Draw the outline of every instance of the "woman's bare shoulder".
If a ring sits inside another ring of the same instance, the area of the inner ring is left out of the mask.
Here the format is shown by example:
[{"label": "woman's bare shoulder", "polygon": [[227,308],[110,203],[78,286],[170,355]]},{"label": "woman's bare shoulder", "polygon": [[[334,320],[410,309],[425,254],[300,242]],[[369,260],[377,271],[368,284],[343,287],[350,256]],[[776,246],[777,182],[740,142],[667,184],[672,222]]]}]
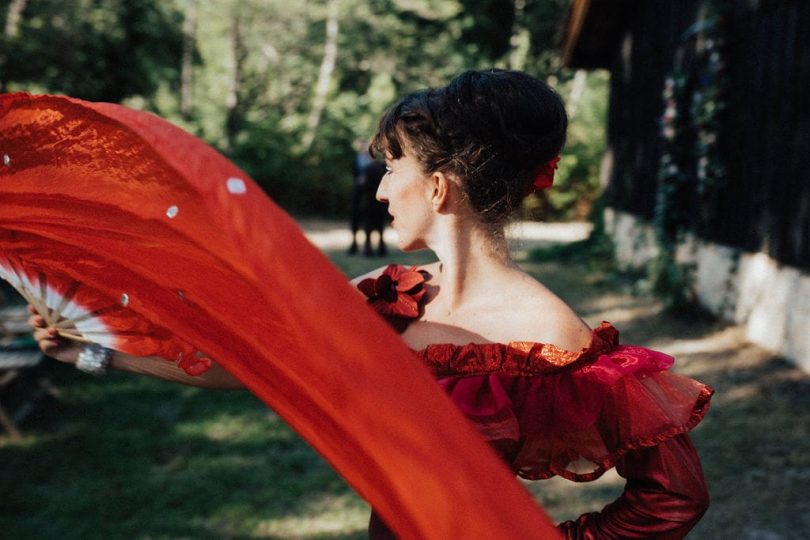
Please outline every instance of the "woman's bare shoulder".
[{"label": "woman's bare shoulder", "polygon": [[516,327],[516,331],[529,337],[529,341],[535,341],[554,345],[566,350],[579,350],[586,347],[590,344],[592,336],[592,330],[577,314],[571,306],[544,286],[541,285],[531,291],[527,291],[524,297],[515,305],[513,323]]},{"label": "woman's bare shoulder", "polygon": [[542,342],[554,345],[565,350],[577,351],[590,345],[592,338],[592,329],[568,306],[564,304],[562,306],[538,313],[537,317],[542,316],[545,323],[542,330]]}]

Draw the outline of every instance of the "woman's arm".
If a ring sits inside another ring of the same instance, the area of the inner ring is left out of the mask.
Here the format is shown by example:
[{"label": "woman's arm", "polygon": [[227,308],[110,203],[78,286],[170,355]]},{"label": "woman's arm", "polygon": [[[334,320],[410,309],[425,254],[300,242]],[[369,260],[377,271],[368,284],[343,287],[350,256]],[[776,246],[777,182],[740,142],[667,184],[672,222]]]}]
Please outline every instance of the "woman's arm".
[{"label": "woman's arm", "polygon": [[[218,364],[212,363],[211,367],[204,373],[198,376],[192,376],[188,374],[174,362],[155,357],[137,357],[125,354],[114,350],[108,367],[113,369],[150,376],[187,385],[219,389],[231,389],[244,388],[243,384]],[[43,353],[57,360],[71,364],[75,364],[84,345],[74,341],[59,337],[55,330],[47,327],[45,321],[41,316],[34,314],[29,318],[29,322],[34,329],[34,337]]]},{"label": "woman's arm", "polygon": [[220,365],[215,362],[212,363],[209,369],[200,375],[194,376],[188,374],[174,362],[155,357],[137,357],[114,351],[110,363],[110,368],[127,372],[150,376],[187,385],[216,389],[239,389],[244,388],[243,384]]},{"label": "woman's arm", "polygon": [[683,434],[653,447],[639,449],[627,453],[617,464],[618,473],[628,480],[622,496],[599,512],[585,514],[576,520],[562,523],[559,527],[566,539],[635,539],[640,538],[681,539],[691,530],[708,508],[709,497],[698,456],[687,434]]}]

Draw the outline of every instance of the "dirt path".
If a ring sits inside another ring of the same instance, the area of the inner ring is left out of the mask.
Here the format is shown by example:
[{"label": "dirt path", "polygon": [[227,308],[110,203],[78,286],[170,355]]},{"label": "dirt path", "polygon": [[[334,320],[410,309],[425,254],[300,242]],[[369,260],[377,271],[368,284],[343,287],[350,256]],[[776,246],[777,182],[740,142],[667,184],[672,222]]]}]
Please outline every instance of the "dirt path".
[{"label": "dirt path", "polygon": [[[676,370],[712,385],[716,390],[710,413],[691,435],[702,458],[712,500],[711,507],[689,538],[771,540],[810,538],[810,414],[810,376],[763,349],[744,342],[741,330],[696,314],[677,317],[667,314],[657,300],[632,294],[633,282],[596,274],[584,267],[551,263],[537,264],[524,262],[524,267],[573,305],[591,326],[607,319],[620,329],[622,341],[658,349],[676,357]],[[527,484],[555,520],[572,518],[585,511],[598,510],[621,492],[623,481],[613,471],[592,484],[575,484],[558,478]],[[385,259],[349,258],[342,254],[350,235],[338,224],[304,222],[305,230],[348,273],[358,274],[391,261],[418,263],[420,256],[395,252]],[[522,252],[528,247],[578,239],[588,232],[580,226],[528,226],[518,227],[515,235]]]}]

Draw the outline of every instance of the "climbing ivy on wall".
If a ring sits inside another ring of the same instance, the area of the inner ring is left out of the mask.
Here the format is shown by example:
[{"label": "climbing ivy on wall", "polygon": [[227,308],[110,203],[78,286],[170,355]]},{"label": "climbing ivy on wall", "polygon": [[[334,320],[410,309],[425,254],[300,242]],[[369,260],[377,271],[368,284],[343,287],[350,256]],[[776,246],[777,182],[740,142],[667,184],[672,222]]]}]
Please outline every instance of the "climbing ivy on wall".
[{"label": "climbing ivy on wall", "polygon": [[729,11],[728,1],[707,1],[699,11],[697,19],[682,36],[672,70],[665,80],[662,96],[664,108],[660,123],[662,146],[658,175],[659,182],[653,221],[659,254],[650,267],[651,280],[655,290],[676,306],[690,302],[691,266],[678,262],[676,255],[677,247],[686,232],[699,232],[706,222],[705,214],[712,206],[717,195],[725,186],[727,175],[718,146],[718,135],[726,105],[725,27]]}]

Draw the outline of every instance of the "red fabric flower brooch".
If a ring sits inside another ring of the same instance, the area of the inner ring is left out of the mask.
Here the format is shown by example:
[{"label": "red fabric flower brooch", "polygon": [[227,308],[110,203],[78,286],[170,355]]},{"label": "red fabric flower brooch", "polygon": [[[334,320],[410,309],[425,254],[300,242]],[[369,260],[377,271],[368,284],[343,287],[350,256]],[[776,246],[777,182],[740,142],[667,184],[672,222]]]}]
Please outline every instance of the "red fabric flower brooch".
[{"label": "red fabric flower brooch", "polygon": [[368,303],[393,327],[399,332],[404,331],[410,320],[420,317],[421,301],[426,291],[425,284],[426,280],[430,278],[430,274],[423,270],[419,270],[415,267],[407,269],[402,265],[391,264],[387,266],[381,275],[375,279],[368,278],[360,282],[357,287],[367,298]]}]

